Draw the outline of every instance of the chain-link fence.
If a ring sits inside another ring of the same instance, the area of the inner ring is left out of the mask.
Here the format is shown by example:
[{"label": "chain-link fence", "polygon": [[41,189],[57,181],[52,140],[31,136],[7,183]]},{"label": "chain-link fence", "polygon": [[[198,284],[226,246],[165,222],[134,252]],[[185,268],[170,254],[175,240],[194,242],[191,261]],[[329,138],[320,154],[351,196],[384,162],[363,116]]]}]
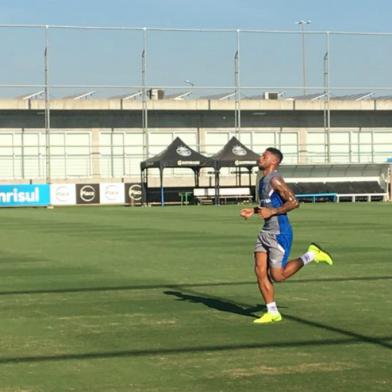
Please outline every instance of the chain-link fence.
[{"label": "chain-link fence", "polygon": [[[296,31],[229,30],[88,27],[68,26],[14,26],[0,25],[2,72],[0,76],[0,154],[2,179],[54,178],[138,176],[140,160],[160,152],[178,135],[192,147],[206,154],[215,153],[233,135],[257,152],[271,145],[284,150],[286,163],[350,163],[383,162],[390,156],[392,148],[392,122],[374,120],[362,123],[360,113],[374,112],[375,118],[392,109],[392,84],[390,80],[392,33],[379,33],[307,31],[303,27]],[[193,112],[199,117],[205,109],[219,114],[213,125],[193,126],[179,120],[168,126],[158,126],[169,110],[179,116]],[[90,124],[84,113],[102,107],[114,118],[119,112],[130,109],[135,115],[115,126]],[[291,110],[293,117],[301,110],[304,118],[293,125],[250,122],[246,115],[261,119],[272,110],[283,115]],[[62,110],[75,118],[73,125],[54,121],[56,113]],[[352,122],[339,120],[335,112],[359,118]],[[41,121],[22,121],[27,112],[33,113]],[[314,125],[310,120],[315,112],[319,119]]]}]

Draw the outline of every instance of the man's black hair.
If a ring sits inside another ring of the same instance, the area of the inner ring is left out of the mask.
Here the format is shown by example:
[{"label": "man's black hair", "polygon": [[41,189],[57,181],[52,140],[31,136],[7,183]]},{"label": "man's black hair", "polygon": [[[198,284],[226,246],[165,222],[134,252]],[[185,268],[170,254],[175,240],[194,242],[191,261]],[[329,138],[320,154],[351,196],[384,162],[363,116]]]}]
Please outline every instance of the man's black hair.
[{"label": "man's black hair", "polygon": [[281,151],[273,147],[270,147],[265,150],[271,153],[277,158],[278,158],[279,162],[280,163],[281,163],[283,159],[283,155]]}]

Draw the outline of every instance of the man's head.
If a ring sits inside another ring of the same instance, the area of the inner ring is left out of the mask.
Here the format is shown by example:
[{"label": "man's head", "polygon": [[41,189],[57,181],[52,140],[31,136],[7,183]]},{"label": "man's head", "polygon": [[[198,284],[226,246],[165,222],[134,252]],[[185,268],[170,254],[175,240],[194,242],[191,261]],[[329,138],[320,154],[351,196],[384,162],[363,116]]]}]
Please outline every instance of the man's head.
[{"label": "man's head", "polygon": [[281,162],[283,159],[283,155],[280,150],[277,149],[272,147],[268,147],[259,158],[258,162],[258,166],[260,170],[264,170],[271,167],[273,168],[278,167]]}]

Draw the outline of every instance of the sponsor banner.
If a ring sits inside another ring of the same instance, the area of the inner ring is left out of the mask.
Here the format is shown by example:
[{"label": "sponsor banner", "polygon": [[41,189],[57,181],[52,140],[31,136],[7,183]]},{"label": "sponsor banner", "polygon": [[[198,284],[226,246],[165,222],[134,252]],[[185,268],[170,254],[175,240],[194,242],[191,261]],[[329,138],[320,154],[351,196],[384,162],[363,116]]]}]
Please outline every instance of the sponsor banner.
[{"label": "sponsor banner", "polygon": [[52,205],[76,205],[76,189],[75,184],[50,184],[50,199]]},{"label": "sponsor banner", "polygon": [[124,196],[124,184],[122,183],[102,183],[104,184],[99,184],[99,192],[100,194],[101,204],[124,204],[125,197]]},{"label": "sponsor banner", "polygon": [[76,200],[77,204],[99,204],[100,202],[100,189],[99,184],[76,184]]},{"label": "sponsor banner", "polygon": [[125,186],[125,202],[128,204],[141,204],[142,202],[142,187],[140,183],[126,183]]},{"label": "sponsor banner", "polygon": [[125,200],[124,189],[124,183],[101,183],[100,186],[100,203],[103,204],[124,204]]},{"label": "sponsor banner", "polygon": [[29,206],[48,206],[50,203],[50,192],[49,185],[45,184],[36,185],[30,184],[17,184],[13,185],[0,185],[0,206],[6,207]]}]

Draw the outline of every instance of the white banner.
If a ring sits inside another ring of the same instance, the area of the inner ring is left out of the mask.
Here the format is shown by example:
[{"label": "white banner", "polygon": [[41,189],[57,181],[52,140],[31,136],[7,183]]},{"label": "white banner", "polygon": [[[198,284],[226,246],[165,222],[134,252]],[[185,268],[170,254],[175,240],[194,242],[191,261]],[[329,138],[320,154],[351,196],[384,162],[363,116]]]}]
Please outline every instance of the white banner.
[{"label": "white banner", "polygon": [[125,204],[125,183],[100,183],[100,204]]},{"label": "white banner", "polygon": [[52,205],[76,205],[76,193],[75,184],[50,184],[50,199]]}]

